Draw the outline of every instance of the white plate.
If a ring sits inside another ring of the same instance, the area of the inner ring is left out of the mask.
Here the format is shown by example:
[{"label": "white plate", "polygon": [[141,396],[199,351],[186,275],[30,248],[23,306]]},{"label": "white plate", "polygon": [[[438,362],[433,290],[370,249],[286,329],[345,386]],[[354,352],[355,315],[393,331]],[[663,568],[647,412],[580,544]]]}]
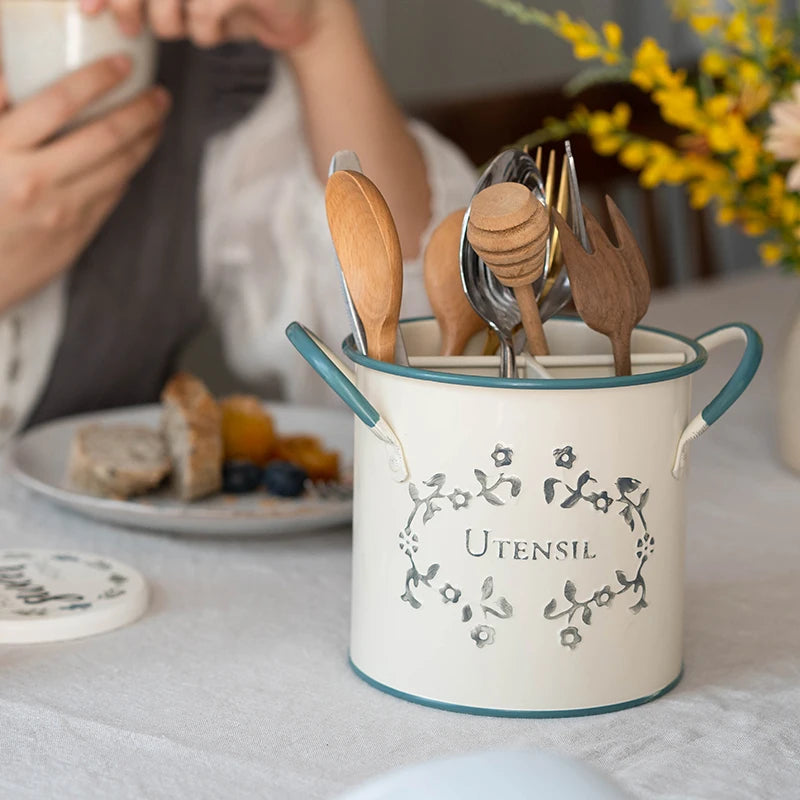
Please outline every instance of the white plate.
[{"label": "white plate", "polygon": [[[109,523],[151,530],[202,535],[271,535],[349,523],[352,515],[352,500],[350,496],[338,497],[305,496],[297,499],[274,498],[261,491],[245,495],[220,495],[192,503],[183,503],[165,490],[127,501],[98,498],[69,489],[65,479],[70,446],[76,429],[91,423],[111,424],[127,423],[158,427],[161,407],[153,405],[93,413],[50,422],[32,429],[12,443],[9,454],[10,462],[15,478],[30,489],[67,508]],[[347,471],[352,463],[353,416],[339,410],[272,404],[267,404],[280,435],[307,434],[320,437],[326,447],[339,452],[341,466]]]}]

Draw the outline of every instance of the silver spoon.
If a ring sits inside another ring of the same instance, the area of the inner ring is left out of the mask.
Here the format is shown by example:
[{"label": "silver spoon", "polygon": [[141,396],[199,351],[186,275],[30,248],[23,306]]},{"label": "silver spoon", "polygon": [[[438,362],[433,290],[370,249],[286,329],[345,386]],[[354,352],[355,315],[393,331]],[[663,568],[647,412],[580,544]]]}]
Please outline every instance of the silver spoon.
[{"label": "silver spoon", "polygon": [[[512,290],[500,283],[473,249],[467,238],[467,227],[471,211],[468,207],[463,223],[460,256],[462,282],[468,298],[475,311],[496,334],[500,342],[501,354],[501,378],[516,378],[516,358],[512,339],[514,329],[521,323],[521,316]],[[473,197],[485,188],[496,183],[510,181],[524,184],[533,192],[538,201],[545,205],[544,182],[533,158],[522,150],[505,150],[491,162],[476,185]],[[539,292],[547,275],[543,275],[534,285],[535,291]],[[549,241],[544,263],[549,260]]]}]

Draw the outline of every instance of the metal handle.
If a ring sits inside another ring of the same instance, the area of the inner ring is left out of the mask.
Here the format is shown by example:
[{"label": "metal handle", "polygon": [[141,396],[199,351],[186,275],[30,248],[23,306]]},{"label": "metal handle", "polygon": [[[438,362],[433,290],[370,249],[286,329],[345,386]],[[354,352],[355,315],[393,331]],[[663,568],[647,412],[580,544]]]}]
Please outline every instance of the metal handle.
[{"label": "metal handle", "polygon": [[725,343],[736,340],[745,340],[745,349],[743,355],[732,376],[721,390],[685,428],[678,443],[672,473],[675,478],[680,478],[684,471],[688,444],[701,435],[732,406],[748,386],[757,371],[763,353],[763,345],[760,335],[750,326],[743,323],[732,323],[714,329],[698,337],[697,341],[709,351]]},{"label": "metal handle", "polygon": [[400,441],[376,409],[357,387],[355,376],[316,335],[298,322],[292,322],[286,329],[287,337],[300,354],[326,383],[351,409],[356,415],[387,448],[390,469],[395,480],[402,482],[406,480],[409,473]]}]

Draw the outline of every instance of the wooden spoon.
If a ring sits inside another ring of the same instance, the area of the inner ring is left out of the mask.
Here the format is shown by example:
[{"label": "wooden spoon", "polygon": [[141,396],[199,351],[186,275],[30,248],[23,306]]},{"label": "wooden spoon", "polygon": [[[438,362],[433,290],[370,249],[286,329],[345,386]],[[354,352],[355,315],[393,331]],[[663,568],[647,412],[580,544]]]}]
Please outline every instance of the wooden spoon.
[{"label": "wooden spoon", "polygon": [[592,249],[591,253],[586,252],[562,216],[553,209],[553,218],[560,232],[562,250],[576,308],[587,326],[609,337],[613,350],[616,376],[631,375],[631,332],[647,311],[650,298],[650,279],[643,256],[633,234],[624,217],[610,197],[606,196],[606,202],[617,241],[616,246],[611,243],[599,222],[584,208],[587,233]]},{"label": "wooden spoon", "polygon": [[435,229],[427,245],[424,256],[424,276],[427,295],[440,328],[442,341],[440,356],[460,356],[471,337],[486,327],[485,323],[472,307],[463,288],[459,258],[459,253],[463,220],[466,209],[462,208],[449,214]]},{"label": "wooden spoon", "polygon": [[492,185],[480,192],[472,201],[467,233],[470,244],[501,283],[513,289],[519,307],[530,350],[533,355],[549,354],[532,283],[542,274],[550,228],[548,212],[524,185],[510,182]]},{"label": "wooden spoon", "polygon": [[330,232],[349,290],[365,331],[368,357],[389,363],[394,361],[403,284],[402,254],[399,239],[391,214],[383,197],[375,185],[363,174],[347,170],[333,172],[328,180],[326,190],[326,208]]}]

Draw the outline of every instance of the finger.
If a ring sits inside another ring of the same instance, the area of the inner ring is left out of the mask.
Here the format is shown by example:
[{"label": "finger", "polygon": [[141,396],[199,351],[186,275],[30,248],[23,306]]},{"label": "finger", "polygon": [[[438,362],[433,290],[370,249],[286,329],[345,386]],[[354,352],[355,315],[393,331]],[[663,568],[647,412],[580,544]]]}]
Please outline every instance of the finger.
[{"label": "finger", "polygon": [[121,55],[103,59],[76,71],[28,100],[23,102],[0,117],[0,144],[10,148],[29,148],[42,143],[57,133],[93,102],[104,95],[124,80],[131,71],[130,57]]},{"label": "finger", "polygon": [[157,36],[162,39],[182,39],[186,34],[182,0],[150,0],[148,7],[148,17],[150,25]]},{"label": "finger", "polygon": [[145,92],[133,101],[111,112],[104,117],[54,142],[41,152],[38,167],[44,173],[50,175],[55,182],[66,181],[94,168],[147,132],[159,126],[167,113],[171,103],[169,95],[162,87]]},{"label": "finger", "polygon": [[226,17],[235,3],[224,0],[188,0],[186,7],[186,21],[189,36],[195,44],[201,47],[213,47],[221,43],[224,39],[224,25]]},{"label": "finger", "polygon": [[128,184],[150,158],[161,138],[162,130],[158,128],[146,133],[115,154],[106,162],[96,169],[72,180],[65,187],[70,193],[71,201],[79,205],[93,201],[98,197],[111,193]]},{"label": "finger", "polygon": [[[121,29],[127,36],[137,36],[141,31],[143,26],[144,18],[143,0],[110,0],[110,6],[119,23]],[[165,0],[154,0],[157,4]]]}]

